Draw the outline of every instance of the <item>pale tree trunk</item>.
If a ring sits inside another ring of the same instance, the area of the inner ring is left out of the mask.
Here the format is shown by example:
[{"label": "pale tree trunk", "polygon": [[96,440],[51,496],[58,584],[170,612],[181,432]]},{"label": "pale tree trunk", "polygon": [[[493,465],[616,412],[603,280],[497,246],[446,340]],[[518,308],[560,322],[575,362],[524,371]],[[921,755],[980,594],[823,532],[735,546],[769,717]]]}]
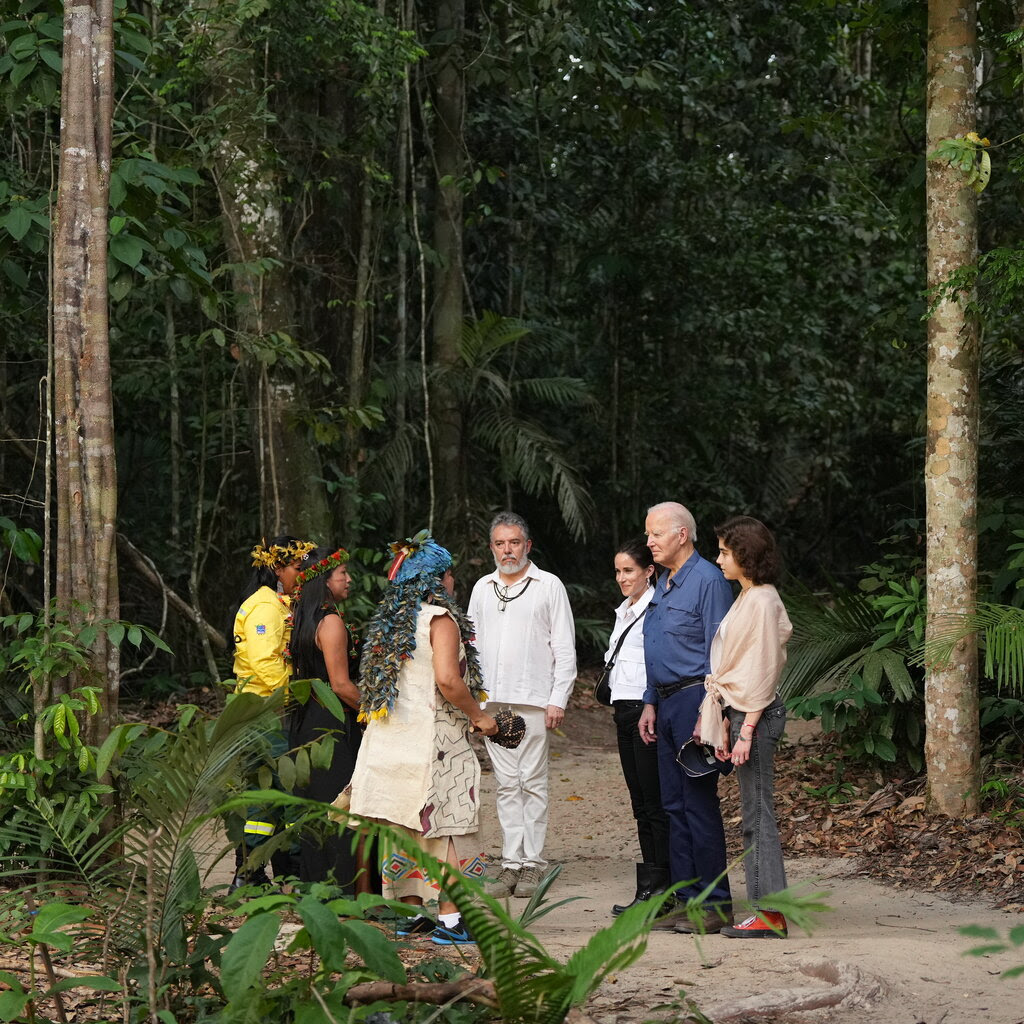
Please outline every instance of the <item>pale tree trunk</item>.
[{"label": "pale tree trunk", "polygon": [[[306,407],[293,369],[259,361],[247,349],[256,348],[271,335],[296,335],[296,316],[287,268],[289,260],[282,216],[284,206],[276,178],[277,155],[258,114],[264,84],[253,66],[258,57],[247,54],[239,44],[237,24],[229,17],[217,20],[221,10],[205,0],[195,6],[197,33],[216,39],[218,56],[207,68],[212,95],[222,110],[223,137],[215,153],[216,179],[226,245],[233,263],[232,285],[236,296],[236,323],[242,344],[235,349],[241,360],[250,402],[257,478],[260,491],[260,531],[267,539],[278,533],[290,533],[325,544],[332,533],[319,456],[301,420]],[[256,274],[244,267],[268,259],[281,263]]]},{"label": "pale tree trunk", "polygon": [[[249,355],[243,345],[240,349],[251,404],[257,472],[260,488],[261,533],[267,537],[285,532],[326,544],[332,532],[319,457],[300,419],[305,406],[296,382],[286,368],[270,367]],[[227,245],[234,264],[252,264],[269,257],[283,262],[285,250],[280,201],[271,171],[261,163],[259,150],[224,141],[217,156],[218,185]],[[294,335],[296,324],[294,304],[284,267],[273,267],[259,276],[240,268],[233,273],[232,282],[237,298],[236,321],[240,335],[254,344],[274,334]]]},{"label": "pale tree trunk", "polygon": [[[116,548],[117,493],[108,327],[107,242],[113,82],[112,0],[95,0],[65,6],[59,178],[53,256],[54,405],[57,521],[56,596],[58,606],[76,628],[94,620],[119,618]],[[90,674],[52,682],[54,694],[86,682],[100,687],[102,712],[90,720],[86,741],[96,743],[104,740],[118,705],[119,649],[101,629],[92,647]]]},{"label": "pale tree trunk", "polygon": [[[927,639],[953,618],[974,611],[977,591],[977,496],[979,341],[976,322],[967,309],[974,296],[965,293],[944,296],[928,322],[927,442],[925,472],[927,512]],[[979,797],[978,651],[973,636],[961,642],[946,665],[929,665],[925,688],[926,754],[929,810],[957,818],[977,812]],[[929,0],[927,152],[934,152],[941,140],[975,131],[976,6],[972,0]],[[927,165],[928,284],[931,290],[941,286],[952,274],[977,262],[977,197],[959,170],[932,158]]]},{"label": "pale tree trunk", "polygon": [[[455,369],[459,360],[459,344],[464,313],[463,274],[463,194],[459,183],[466,173],[463,138],[465,107],[465,84],[463,62],[463,42],[465,18],[465,0],[439,0],[435,26],[437,37],[447,40],[433,61],[433,86],[435,114],[434,161],[438,181],[434,226],[434,247],[439,259],[434,275],[433,332],[433,362],[441,369]],[[434,397],[436,431],[435,446],[437,492],[437,511],[441,534],[462,525],[464,499],[461,475],[463,423],[457,395],[442,375]]]}]

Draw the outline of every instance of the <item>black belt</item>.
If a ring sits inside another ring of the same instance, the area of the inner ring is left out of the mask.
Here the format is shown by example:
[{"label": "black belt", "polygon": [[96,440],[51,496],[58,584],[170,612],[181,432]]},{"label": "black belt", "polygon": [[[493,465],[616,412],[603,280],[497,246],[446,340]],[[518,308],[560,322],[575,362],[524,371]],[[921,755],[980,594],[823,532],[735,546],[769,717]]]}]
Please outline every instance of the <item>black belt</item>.
[{"label": "black belt", "polygon": [[699,676],[697,677],[686,677],[674,683],[663,685],[656,685],[654,688],[660,701],[686,688],[704,683],[705,676]]}]

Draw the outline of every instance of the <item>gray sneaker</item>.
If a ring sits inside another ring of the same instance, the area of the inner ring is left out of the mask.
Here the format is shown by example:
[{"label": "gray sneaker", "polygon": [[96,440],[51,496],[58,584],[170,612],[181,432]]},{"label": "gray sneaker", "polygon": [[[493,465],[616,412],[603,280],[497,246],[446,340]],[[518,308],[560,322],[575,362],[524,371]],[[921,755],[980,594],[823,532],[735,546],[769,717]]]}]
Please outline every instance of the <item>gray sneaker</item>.
[{"label": "gray sneaker", "polygon": [[542,879],[542,873],[540,869],[535,867],[524,867],[521,871],[519,878],[514,889],[514,896],[518,898],[529,898],[534,895]]},{"label": "gray sneaker", "polygon": [[502,899],[511,896],[516,889],[523,869],[503,867],[497,877],[485,884],[485,891],[488,895],[497,899]]}]

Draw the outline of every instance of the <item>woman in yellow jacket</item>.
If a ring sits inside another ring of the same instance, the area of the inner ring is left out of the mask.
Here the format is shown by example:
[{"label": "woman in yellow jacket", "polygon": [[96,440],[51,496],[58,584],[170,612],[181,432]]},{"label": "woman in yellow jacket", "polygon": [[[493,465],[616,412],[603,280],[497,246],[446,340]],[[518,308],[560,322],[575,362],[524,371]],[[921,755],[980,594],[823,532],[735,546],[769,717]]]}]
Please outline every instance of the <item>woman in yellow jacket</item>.
[{"label": "woman in yellow jacket", "polygon": [[[233,622],[234,660],[233,669],[239,690],[267,697],[288,683],[291,673],[286,657],[291,628],[291,610],[290,597],[305,557],[315,548],[315,544],[287,536],[278,536],[270,544],[262,543],[251,549],[253,572],[245,589]],[[244,884],[269,884],[265,869],[246,871],[244,865],[247,855],[274,834],[277,824],[274,813],[258,808],[249,808],[243,830],[243,843],[236,848],[236,874],[231,886],[232,890]],[[273,857],[275,875],[288,876],[296,873],[292,856],[285,851]],[[280,756],[288,747],[282,730],[275,730],[266,737],[272,757]]]},{"label": "woman in yellow jacket", "polygon": [[233,638],[235,647],[234,662],[234,675],[243,691],[268,696],[288,682],[291,673],[285,659],[291,629],[291,611],[290,598],[305,555],[314,549],[314,544],[283,535],[267,545],[257,545],[252,551],[254,570],[234,619]]}]

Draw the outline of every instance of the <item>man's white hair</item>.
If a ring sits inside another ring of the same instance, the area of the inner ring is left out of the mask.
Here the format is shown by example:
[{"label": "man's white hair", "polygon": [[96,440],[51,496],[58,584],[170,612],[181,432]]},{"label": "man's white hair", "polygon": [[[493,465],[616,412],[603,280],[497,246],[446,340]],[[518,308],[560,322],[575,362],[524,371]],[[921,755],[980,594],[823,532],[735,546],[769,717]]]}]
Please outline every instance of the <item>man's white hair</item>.
[{"label": "man's white hair", "polygon": [[677,502],[665,501],[654,505],[648,508],[647,515],[664,515],[669,517],[672,524],[675,528],[680,529],[685,527],[688,531],[688,538],[692,543],[696,543],[697,537],[697,529],[694,517],[685,506]]}]

